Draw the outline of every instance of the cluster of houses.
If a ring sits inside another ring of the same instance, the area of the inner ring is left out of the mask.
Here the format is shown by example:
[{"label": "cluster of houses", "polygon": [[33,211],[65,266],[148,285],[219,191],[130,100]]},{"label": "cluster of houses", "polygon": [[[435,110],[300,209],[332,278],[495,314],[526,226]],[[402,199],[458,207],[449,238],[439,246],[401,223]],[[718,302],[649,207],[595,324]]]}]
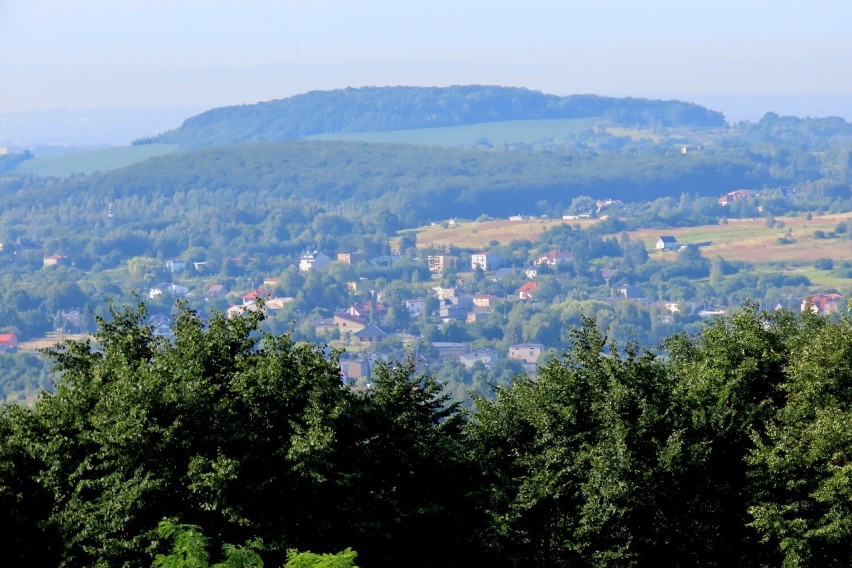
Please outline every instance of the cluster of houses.
[{"label": "cluster of houses", "polygon": [[376,319],[380,319],[387,314],[387,307],[384,303],[377,301],[368,301],[368,302],[352,304],[349,308],[334,313],[332,320],[321,320],[315,324],[316,335],[325,335],[331,330],[335,330],[343,337],[347,337],[353,342],[367,345],[376,343],[387,337],[387,333],[377,325],[370,322]]},{"label": "cluster of houses", "polygon": [[[381,299],[380,291],[373,290],[375,283],[365,278],[349,283],[350,290],[356,294],[368,289],[376,300],[353,304],[334,313],[332,317],[314,322],[315,333],[321,337],[334,333],[354,345],[369,346],[383,341],[389,334],[376,323],[384,320],[389,308]],[[490,317],[498,300],[506,300],[490,294],[468,294],[459,288],[435,286],[432,290],[439,303],[435,317],[442,322],[459,321],[474,323]],[[541,289],[541,282],[534,279],[543,268],[558,271],[560,266],[573,261],[571,252],[554,249],[542,254],[523,270],[527,278],[515,291],[515,301],[534,300]],[[281,310],[295,298],[276,296],[267,291],[275,283],[271,281],[268,289],[263,286],[245,293],[238,302],[227,309],[228,317],[237,317],[262,308],[269,314]],[[468,368],[478,363],[488,366],[498,359],[497,351],[486,349],[470,350],[466,344],[437,344],[433,345],[439,361],[451,356]],[[503,267],[503,260],[498,252],[485,250],[470,254],[469,270],[487,272],[493,279],[499,279],[503,272],[517,274],[521,269]],[[801,309],[821,314],[831,314],[839,311],[842,297],[837,293],[813,294],[802,300]],[[511,346],[507,357],[531,366],[532,371],[544,348],[536,343]],[[426,257],[429,271],[438,276],[459,269],[461,258],[448,254],[437,254]],[[173,282],[161,282],[150,288],[147,295],[151,300],[162,296],[179,298],[190,296],[189,287]],[[298,260],[298,270],[306,272],[327,266],[333,260],[327,255],[315,250],[306,252]],[[667,318],[686,310],[705,317],[724,313],[723,309],[692,306],[670,302],[662,304]],[[628,299],[646,302],[638,286],[613,287],[612,299]],[[654,248],[660,251],[679,250],[684,247],[671,235],[659,235]],[[409,299],[403,305],[411,317],[419,317],[427,309],[424,299]],[[213,284],[205,292],[205,298],[234,298],[223,284]],[[81,315],[77,312],[62,313],[60,325],[65,328],[80,327]],[[18,346],[14,334],[0,334],[0,351],[14,350]],[[338,262],[354,265],[367,259],[358,253],[341,253],[336,256]],[[166,270],[174,276],[186,270],[185,261],[166,261]],[[44,256],[44,268],[67,263],[69,259],[62,255]],[[368,364],[347,363],[347,375],[362,375],[367,372]],[[150,321],[156,333],[168,336],[170,321]],[[746,197],[752,192],[738,189],[722,197],[728,203]],[[595,204],[599,209],[620,204],[609,200]],[[608,284],[615,270],[600,272]]]},{"label": "cluster of houses", "polygon": [[843,298],[841,294],[835,293],[824,293],[811,295],[804,298],[801,304],[801,312],[809,310],[815,314],[826,315],[840,312]]},{"label": "cluster of houses", "polygon": [[721,196],[717,202],[721,205],[726,206],[733,202],[748,198],[750,196],[754,195],[755,192],[752,190],[738,189],[727,193]]}]

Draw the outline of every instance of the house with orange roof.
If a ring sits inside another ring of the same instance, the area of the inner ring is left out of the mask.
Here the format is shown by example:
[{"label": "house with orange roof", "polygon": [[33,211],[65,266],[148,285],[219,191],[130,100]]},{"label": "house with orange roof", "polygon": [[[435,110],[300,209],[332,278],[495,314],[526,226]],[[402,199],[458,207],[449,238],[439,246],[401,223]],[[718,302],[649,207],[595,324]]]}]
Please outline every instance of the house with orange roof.
[{"label": "house with orange roof", "polygon": [[530,281],[525,283],[520,287],[518,291],[520,299],[532,299],[535,291],[539,286],[539,283],[532,281]]},{"label": "house with orange roof", "polygon": [[824,294],[816,294],[810,295],[803,299],[801,306],[801,311],[804,312],[809,308],[813,313],[823,315],[837,313],[840,308],[839,304],[843,296],[838,293],[826,293]]},{"label": "house with orange roof", "polygon": [[18,344],[17,339],[14,333],[2,333],[0,336],[0,351],[5,352],[9,352],[17,350]]}]

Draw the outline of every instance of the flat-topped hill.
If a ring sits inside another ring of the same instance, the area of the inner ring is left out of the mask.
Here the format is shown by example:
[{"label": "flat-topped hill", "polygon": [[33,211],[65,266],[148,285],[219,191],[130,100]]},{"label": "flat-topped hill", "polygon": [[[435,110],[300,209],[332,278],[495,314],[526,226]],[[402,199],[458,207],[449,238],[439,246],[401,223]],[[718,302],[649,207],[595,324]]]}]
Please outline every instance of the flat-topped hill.
[{"label": "flat-topped hill", "polygon": [[615,124],[674,126],[721,126],[725,124],[723,114],[692,103],[634,98],[615,98],[589,94],[558,96],[521,88],[477,85],[442,87],[368,87],[310,92],[282,99],[253,104],[216,108],[187,119],[181,127],[137,142],[179,144],[195,147],[256,141],[274,141],[295,140],[315,135],[333,133],[374,132],[455,126],[488,122],[547,119],[603,118]]}]

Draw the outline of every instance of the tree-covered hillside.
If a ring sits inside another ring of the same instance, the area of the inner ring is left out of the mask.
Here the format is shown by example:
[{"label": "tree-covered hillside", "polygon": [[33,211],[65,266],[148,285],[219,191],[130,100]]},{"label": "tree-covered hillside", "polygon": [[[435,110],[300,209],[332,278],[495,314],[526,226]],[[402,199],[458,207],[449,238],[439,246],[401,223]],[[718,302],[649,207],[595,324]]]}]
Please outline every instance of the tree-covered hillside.
[{"label": "tree-covered hillside", "polygon": [[52,219],[61,214],[66,224],[55,225],[46,218],[39,232],[64,232],[81,222],[72,232],[87,230],[86,224],[102,218],[104,209],[111,202],[116,215],[126,221],[184,224],[198,212],[206,210],[204,232],[212,213],[226,220],[236,211],[245,211],[258,226],[287,203],[299,202],[299,208],[318,206],[350,217],[363,216],[372,217],[382,210],[392,212],[408,226],[451,217],[477,217],[483,214],[503,216],[519,213],[548,213],[563,211],[577,195],[599,195],[627,201],[648,200],[688,192],[714,196],[740,187],[771,186],[790,181],[771,175],[766,165],[753,161],[747,152],[739,149],[717,154],[621,154],[526,152],[495,152],[400,145],[328,142],[250,143],[156,157],[122,170],[63,180],[26,184],[0,198],[7,219],[6,228],[34,222],[40,215],[30,210],[33,203]]},{"label": "tree-covered hillside", "polygon": [[368,132],[461,125],[475,123],[530,119],[605,118],[617,124],[651,126],[723,126],[725,121],[722,114],[691,103],[630,98],[617,98],[588,95],[555,96],[525,89],[493,86],[455,86],[446,88],[400,87],[370,87],[311,92],[279,100],[214,109],[188,119],[180,128],[136,142],[157,142],[195,147],[256,141],[295,140],[309,135],[339,132]]}]

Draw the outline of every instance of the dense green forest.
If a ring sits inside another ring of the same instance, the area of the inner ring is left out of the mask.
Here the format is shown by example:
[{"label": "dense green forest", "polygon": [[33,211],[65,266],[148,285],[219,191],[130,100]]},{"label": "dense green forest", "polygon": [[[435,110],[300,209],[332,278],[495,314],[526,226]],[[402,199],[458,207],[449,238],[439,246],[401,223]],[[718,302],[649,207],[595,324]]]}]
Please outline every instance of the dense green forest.
[{"label": "dense green forest", "polygon": [[[66,217],[83,222],[103,218],[106,205],[113,202],[115,214],[126,221],[171,223],[176,218],[206,212],[207,218],[235,210],[260,220],[293,207],[304,209],[312,206],[362,216],[383,209],[401,218],[406,227],[451,217],[506,216],[517,213],[562,212],[577,195],[602,195],[626,201],[650,200],[685,192],[714,196],[741,187],[776,187],[796,182],[796,178],[781,171],[773,173],[767,164],[756,163],[745,150],[736,149],[695,155],[663,154],[616,155],[604,153],[493,152],[416,146],[334,142],[284,142],[226,146],[153,158],[125,169],[50,182],[21,179],[16,185],[11,179],[2,199],[3,208],[27,207],[34,202],[45,212],[62,211]],[[520,212],[518,201],[522,197],[530,203]]]},{"label": "dense green forest", "polygon": [[181,128],[135,142],[177,144],[193,147],[250,142],[294,140],[316,134],[340,132],[369,132],[450,126],[487,122],[532,119],[555,119],[601,117],[620,124],[648,126],[720,126],[724,124],[723,115],[691,103],[588,95],[556,96],[520,88],[472,85],[437,88],[409,87],[370,87],[311,92],[293,97],[254,104],[214,109],[186,120]]},{"label": "dense green forest", "polygon": [[716,319],[697,335],[672,335],[659,354],[609,340],[592,319],[569,331],[564,349],[543,366],[536,381],[520,378],[468,412],[450,402],[439,381],[417,372],[413,361],[380,365],[372,389],[359,392],[341,384],[336,354],[285,335],[259,334],[260,311],[247,318],[202,320],[184,308],[175,319],[173,342],[153,336],[143,306],[114,310],[99,325],[93,342],[70,343],[49,352],[60,378],[56,394],[44,394],[32,410],[11,405],[0,412],[0,499],[8,521],[2,534],[8,566],[146,566],[169,557],[174,534],[189,531],[180,545],[225,549],[229,558],[252,552],[268,566],[283,565],[288,549],[327,553],[353,549],[361,566],[637,566],[846,566],[852,553],[852,511],[848,497],[852,364],[852,320],[745,307],[732,316]]}]

